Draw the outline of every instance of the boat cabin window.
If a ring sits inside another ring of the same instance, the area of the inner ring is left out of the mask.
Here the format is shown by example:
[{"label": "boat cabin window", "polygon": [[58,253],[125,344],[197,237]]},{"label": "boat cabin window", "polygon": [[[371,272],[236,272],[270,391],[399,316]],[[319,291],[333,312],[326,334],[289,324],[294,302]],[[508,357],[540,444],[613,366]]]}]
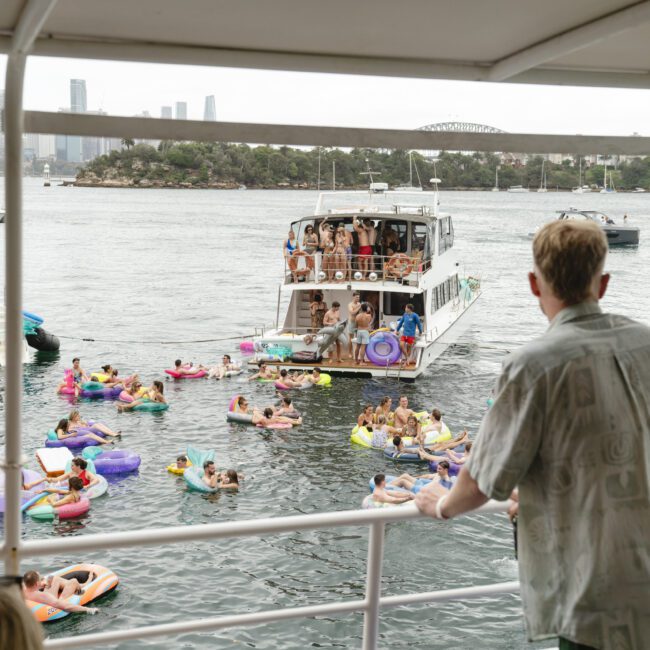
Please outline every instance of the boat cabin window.
[{"label": "boat cabin window", "polygon": [[[389,249],[392,253],[399,252],[406,252],[408,243],[407,236],[408,229],[406,221],[386,220],[381,220],[381,228],[379,236],[379,240],[381,244],[381,254],[385,256],[389,254]],[[397,244],[397,250],[394,249]]]},{"label": "boat cabin window", "polygon": [[423,294],[415,294],[396,292],[385,292],[383,296],[383,311],[384,317],[399,318],[404,312],[405,305],[410,303],[414,306],[414,310],[424,321],[424,301]]},{"label": "boat cabin window", "polygon": [[458,276],[454,275],[438,285],[431,291],[431,303],[432,311],[435,312],[449,302],[457,298],[459,294],[459,285]]},{"label": "boat cabin window", "polygon": [[438,255],[453,247],[454,232],[451,217],[443,217],[438,220],[439,240],[439,246]]},{"label": "boat cabin window", "polygon": [[428,229],[427,224],[417,223],[413,223],[411,226],[412,230],[411,237],[411,246],[410,255],[419,259],[429,259],[431,255],[429,240],[427,236]]}]

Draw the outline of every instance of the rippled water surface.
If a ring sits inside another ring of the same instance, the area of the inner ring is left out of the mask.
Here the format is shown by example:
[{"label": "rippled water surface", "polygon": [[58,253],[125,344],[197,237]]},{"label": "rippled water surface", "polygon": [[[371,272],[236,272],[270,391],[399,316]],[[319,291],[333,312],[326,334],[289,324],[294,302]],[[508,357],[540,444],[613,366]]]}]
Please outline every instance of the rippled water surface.
[{"label": "rippled water surface", "polygon": [[[568,205],[610,210],[615,219],[625,212],[643,229],[650,213],[650,195],[442,193],[442,208],[454,215],[457,248],[463,255],[467,270],[482,273],[485,290],[469,330],[414,384],[355,379],[336,379],[330,389],[298,392],[294,402],[307,415],[299,430],[268,432],[226,424],[224,416],[230,396],[243,391],[259,406],[274,401],[271,384],[243,384],[241,380],[164,382],[169,411],[118,415],[113,402],[81,402],[82,415],[124,431],[120,447],[134,449],[143,456],[139,474],[110,481],[109,496],[94,501],[87,517],[54,525],[23,520],[27,538],[47,538],[356,508],[367,493],[368,478],[377,471],[396,471],[379,453],[350,446],[349,431],[363,404],[403,393],[419,408],[440,407],[454,433],[465,427],[474,435],[505,351],[544,331],[544,321],[525,283],[530,261],[528,232]],[[236,341],[164,345],[159,342],[225,338],[250,333],[255,325],[274,320],[281,267],[281,243],[290,220],[310,213],[317,197],[314,192],[250,191],[113,190],[42,187],[38,180],[26,180],[24,307],[46,317],[45,328],[63,337],[60,358],[34,360],[25,366],[24,449],[35,469],[34,451],[43,443],[46,431],[71,408],[54,390],[72,356],[79,355],[87,371],[111,362],[123,375],[137,370],[147,382],[161,377],[176,357],[205,363],[236,350]],[[367,541],[365,529],[352,528],[249,539],[109,551],[80,558],[64,553],[38,561],[42,572],[87,559],[112,567],[122,579],[118,591],[99,602],[99,616],[75,615],[46,628],[52,637],[323,602],[335,598],[362,598]],[[443,526],[423,521],[389,526],[384,565],[384,594],[395,594],[515,579],[511,529],[504,516],[472,516]],[[504,597],[383,611],[381,619],[382,648],[517,648],[527,646],[519,602],[513,595]],[[180,648],[359,648],[362,626],[360,614],[178,637],[173,643]],[[219,466],[239,468],[247,477],[239,494],[202,495],[188,491],[182,478],[169,475],[164,468],[188,443],[216,451]],[[607,265],[614,277],[603,306],[650,322],[645,276],[650,252],[643,233],[639,249],[612,251]],[[123,643],[118,648],[171,647],[172,640]]]}]

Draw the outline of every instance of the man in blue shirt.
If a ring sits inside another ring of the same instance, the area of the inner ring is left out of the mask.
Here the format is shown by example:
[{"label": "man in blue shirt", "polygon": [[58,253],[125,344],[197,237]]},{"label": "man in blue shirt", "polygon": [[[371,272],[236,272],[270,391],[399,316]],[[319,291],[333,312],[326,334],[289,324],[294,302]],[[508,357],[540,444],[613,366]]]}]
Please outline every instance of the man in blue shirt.
[{"label": "man in blue shirt", "polygon": [[408,362],[412,348],[415,342],[417,328],[421,335],[423,331],[423,327],[420,319],[417,313],[415,313],[413,305],[409,303],[405,307],[405,312],[398,322],[396,330],[398,334],[403,327],[403,334],[400,339],[400,346],[405,362]]}]

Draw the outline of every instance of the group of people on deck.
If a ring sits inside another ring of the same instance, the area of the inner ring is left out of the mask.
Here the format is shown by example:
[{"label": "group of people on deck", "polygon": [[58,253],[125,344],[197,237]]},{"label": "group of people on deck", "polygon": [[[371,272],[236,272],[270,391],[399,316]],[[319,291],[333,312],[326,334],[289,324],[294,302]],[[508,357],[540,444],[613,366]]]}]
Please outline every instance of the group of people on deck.
[{"label": "group of people on deck", "polygon": [[[287,238],[283,242],[283,253],[294,282],[299,282],[316,269],[323,272],[328,282],[343,282],[351,280],[354,272],[360,271],[364,280],[370,272],[383,268],[384,273],[390,276],[390,268],[380,262],[391,257],[402,249],[399,235],[392,225],[384,224],[380,236],[374,221],[369,218],[354,217],[352,221],[352,230],[348,229],[343,221],[335,223],[326,217],[306,226],[301,245],[293,228],[289,230]],[[299,268],[298,260],[302,257],[306,258],[304,268]]]}]

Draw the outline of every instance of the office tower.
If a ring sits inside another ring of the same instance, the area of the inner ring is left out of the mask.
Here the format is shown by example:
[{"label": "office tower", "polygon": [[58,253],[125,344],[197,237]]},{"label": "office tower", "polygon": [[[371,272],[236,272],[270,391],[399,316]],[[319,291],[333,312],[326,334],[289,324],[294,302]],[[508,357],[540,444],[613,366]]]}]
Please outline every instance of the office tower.
[{"label": "office tower", "polygon": [[38,134],[25,134],[23,137],[23,160],[31,160],[39,157],[39,153]]},{"label": "office tower", "polygon": [[176,102],[175,107],[175,113],[176,111],[175,119],[182,120],[187,120],[187,102]]},{"label": "office tower", "polygon": [[85,113],[87,110],[87,103],[86,84],[85,80],[75,79],[70,79],[70,111],[77,113]]},{"label": "office tower", "polygon": [[161,113],[160,117],[164,119],[172,119],[173,115],[172,114],[172,107],[170,106],[162,106],[161,109]]},{"label": "office tower", "polygon": [[205,97],[204,114],[203,121],[216,121],[216,114],[215,99],[214,95],[210,95]]},{"label": "office tower", "polygon": [[55,136],[50,134],[38,134],[38,157],[44,159],[52,159],[56,157]]}]

